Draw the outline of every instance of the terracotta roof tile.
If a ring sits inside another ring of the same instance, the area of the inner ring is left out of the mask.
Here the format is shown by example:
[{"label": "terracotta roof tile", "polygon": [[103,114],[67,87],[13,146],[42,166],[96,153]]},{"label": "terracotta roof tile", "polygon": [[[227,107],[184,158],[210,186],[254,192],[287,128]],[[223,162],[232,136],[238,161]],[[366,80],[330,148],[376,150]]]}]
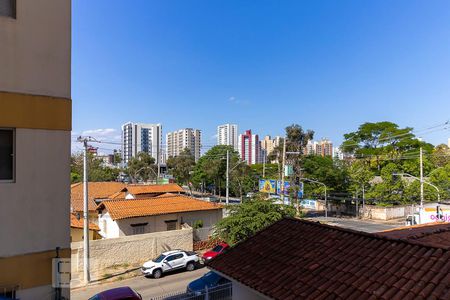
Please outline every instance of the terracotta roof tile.
[{"label": "terracotta roof tile", "polygon": [[[118,192],[123,189],[126,185],[120,182],[88,182],[88,205],[89,211],[95,211],[97,205],[93,199],[107,199],[111,195]],[[72,211],[83,211],[83,201],[84,197],[83,190],[83,183],[71,184],[71,203]]]},{"label": "terracotta roof tile", "polygon": [[173,183],[171,184],[149,185],[139,184],[141,185],[135,185],[131,184],[126,186],[126,190],[127,189],[129,193],[136,195],[145,194],[151,194],[172,193],[180,193],[185,191],[178,185]]},{"label": "terracotta roof tile", "polygon": [[[423,299],[427,298],[448,299],[446,294],[450,291],[450,267],[449,260],[450,250],[441,248],[418,244],[405,240],[389,238],[378,235],[359,232],[298,219],[283,219],[245,241],[234,246],[229,252],[217,257],[208,263],[208,267],[221,273],[273,299],[328,299]],[[436,274],[436,266],[440,267]]]},{"label": "terracotta roof tile", "polygon": [[[81,217],[79,220],[74,214],[70,214],[71,227],[74,228],[79,228],[83,229],[84,227],[84,218]],[[97,225],[91,222],[89,222],[89,229],[99,231],[100,229]]]},{"label": "terracotta roof tile", "polygon": [[204,201],[181,195],[175,195],[177,196],[163,197],[156,197],[136,199],[126,200],[121,199],[111,200],[105,200],[98,206],[97,210],[101,210],[106,209],[114,220],[143,216],[161,215],[166,214],[193,211],[213,210],[222,209],[221,205]]}]

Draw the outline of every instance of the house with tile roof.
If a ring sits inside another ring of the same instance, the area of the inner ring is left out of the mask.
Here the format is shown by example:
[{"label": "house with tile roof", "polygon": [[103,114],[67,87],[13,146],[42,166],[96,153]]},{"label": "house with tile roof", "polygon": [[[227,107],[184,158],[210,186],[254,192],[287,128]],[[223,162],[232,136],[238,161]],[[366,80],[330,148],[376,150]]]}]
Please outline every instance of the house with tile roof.
[{"label": "house with tile roof", "polygon": [[192,226],[195,221],[201,220],[204,228],[209,228],[215,225],[223,216],[221,205],[200,200],[183,195],[173,194],[169,194],[171,193],[154,197],[131,199],[114,199],[102,201],[98,207],[100,234],[105,238],[113,238],[132,235],[181,229],[183,224],[187,224]]},{"label": "house with tile roof", "polygon": [[[127,199],[146,198],[158,196],[167,193],[173,193],[180,194],[185,192],[179,185],[175,184],[150,185],[136,184],[126,184],[119,182],[88,182],[88,200],[89,218],[92,222],[97,223],[97,213],[96,208],[103,200],[112,199]],[[84,204],[83,183],[79,182],[71,185],[71,213],[82,213]]]},{"label": "house with tile roof", "polygon": [[[70,216],[70,232],[71,242],[75,242],[82,241],[84,237],[84,230],[83,232],[84,224],[84,218],[77,213],[71,213]],[[102,237],[97,233],[100,231],[99,227],[95,224],[91,222],[89,222],[89,239],[92,240],[99,239]]]},{"label": "house with tile roof", "polygon": [[233,299],[408,299],[450,299],[450,247],[441,245],[422,243],[416,241],[360,232],[299,219],[282,219],[246,240],[234,246],[226,253],[215,258],[208,263],[208,268],[231,280],[233,285]]}]

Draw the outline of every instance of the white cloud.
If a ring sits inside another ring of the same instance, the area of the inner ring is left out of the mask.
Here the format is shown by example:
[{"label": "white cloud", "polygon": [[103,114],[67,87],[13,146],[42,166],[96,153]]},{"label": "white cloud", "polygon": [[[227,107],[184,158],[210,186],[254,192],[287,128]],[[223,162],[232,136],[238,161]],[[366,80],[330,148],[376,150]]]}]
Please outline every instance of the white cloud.
[{"label": "white cloud", "polygon": [[238,105],[246,105],[250,104],[250,101],[249,100],[245,100],[244,98],[244,100],[236,98],[235,96],[232,96],[228,98],[228,101],[233,104]]},{"label": "white cloud", "polygon": [[77,152],[82,150],[82,146],[77,140],[78,135],[83,137],[90,136],[102,143],[91,142],[92,146],[99,148],[99,153],[110,153],[114,149],[120,149],[121,147],[120,142],[121,144],[121,133],[119,130],[111,128],[102,128],[98,129],[93,129],[85,130],[81,132],[71,132],[72,140],[72,152]]}]

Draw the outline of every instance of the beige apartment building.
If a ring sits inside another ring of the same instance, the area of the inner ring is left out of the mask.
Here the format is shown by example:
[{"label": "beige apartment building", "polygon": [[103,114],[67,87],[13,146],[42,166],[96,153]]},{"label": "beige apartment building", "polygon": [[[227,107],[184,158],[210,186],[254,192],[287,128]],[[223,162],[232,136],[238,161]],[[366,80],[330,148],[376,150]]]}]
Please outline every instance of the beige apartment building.
[{"label": "beige apartment building", "polygon": [[175,131],[166,134],[167,152],[167,158],[179,156],[182,151],[188,148],[193,156],[194,155],[196,162],[200,158],[201,152],[201,130],[189,128],[186,128]]},{"label": "beige apartment building", "polygon": [[[54,299],[57,292],[52,285],[52,260],[56,255],[56,248],[60,249],[59,254],[63,257],[70,257],[70,164],[71,118],[71,0],[0,0],[0,242],[0,296],[21,299]],[[67,294],[67,289],[63,289],[62,294]]]}]

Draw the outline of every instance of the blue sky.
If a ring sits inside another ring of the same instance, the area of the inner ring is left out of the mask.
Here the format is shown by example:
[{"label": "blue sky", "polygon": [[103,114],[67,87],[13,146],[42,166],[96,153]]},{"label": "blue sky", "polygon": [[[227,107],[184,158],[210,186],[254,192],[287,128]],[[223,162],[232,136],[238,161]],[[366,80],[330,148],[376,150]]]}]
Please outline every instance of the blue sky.
[{"label": "blue sky", "polygon": [[[281,135],[288,124],[297,123],[307,129],[315,130],[317,139],[327,137],[339,145],[344,133],[354,131],[361,123],[387,120],[419,129],[450,120],[450,1],[313,1],[149,0],[120,1],[116,0],[75,0],[73,5],[72,84],[73,110],[73,135],[90,134],[104,140],[115,141],[119,139],[121,124],[130,121],[163,124],[164,133],[187,126],[203,130],[203,145],[215,144],[216,125],[229,122],[238,124],[240,132],[250,128],[260,135]],[[450,130],[424,135],[424,139],[436,144],[448,141]]]}]

